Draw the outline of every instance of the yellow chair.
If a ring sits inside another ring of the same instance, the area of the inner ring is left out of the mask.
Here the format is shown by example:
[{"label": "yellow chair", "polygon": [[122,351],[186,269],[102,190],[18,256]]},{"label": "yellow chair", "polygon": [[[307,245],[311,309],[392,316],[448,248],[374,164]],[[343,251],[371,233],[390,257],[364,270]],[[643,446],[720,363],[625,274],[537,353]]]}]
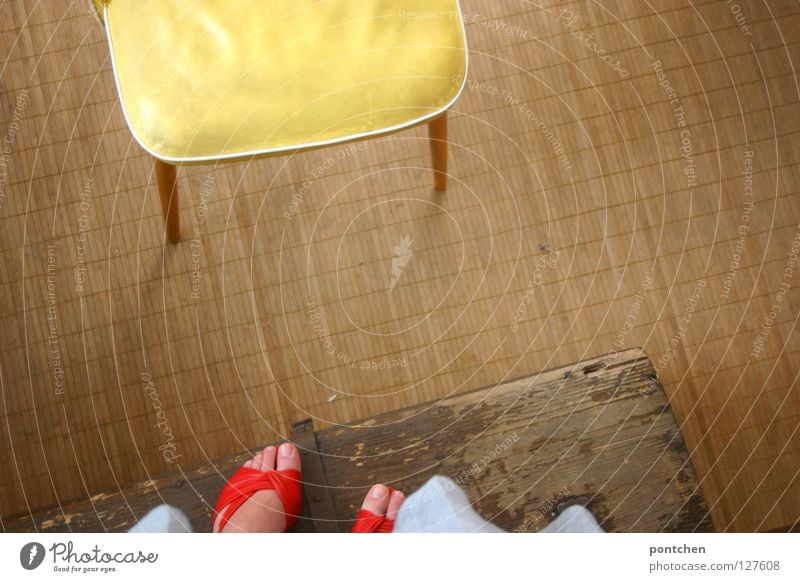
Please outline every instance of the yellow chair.
[{"label": "yellow chair", "polygon": [[106,29],[116,82],[126,121],[139,144],[153,156],[168,240],[178,242],[180,235],[176,181],[177,165],[242,160],[290,153],[384,135],[424,123],[428,123],[436,190],[446,189],[447,155],[447,112],[463,89],[467,66],[466,42],[458,0],[91,0]]}]

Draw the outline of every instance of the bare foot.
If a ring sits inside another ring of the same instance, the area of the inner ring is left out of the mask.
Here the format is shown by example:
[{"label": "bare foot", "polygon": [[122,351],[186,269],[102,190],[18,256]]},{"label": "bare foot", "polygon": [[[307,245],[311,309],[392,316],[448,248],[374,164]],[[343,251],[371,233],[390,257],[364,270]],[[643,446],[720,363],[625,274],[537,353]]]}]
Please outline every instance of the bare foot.
[{"label": "bare foot", "polygon": [[[255,493],[232,515],[222,531],[224,533],[241,533],[252,532],[270,533],[284,532],[286,523],[285,509],[279,495],[273,490],[263,490]],[[242,466],[265,472],[290,469],[300,471],[301,467],[300,454],[296,447],[289,443],[284,443],[279,447],[269,446],[246,463]],[[225,508],[223,508],[214,525],[214,530],[218,531],[218,525]]]},{"label": "bare foot", "polygon": [[405,499],[404,493],[396,490],[390,491],[386,485],[380,484],[376,484],[369,491],[362,504],[361,509],[366,510],[378,517],[385,518],[392,523],[381,527],[387,531],[391,531],[398,512]]}]

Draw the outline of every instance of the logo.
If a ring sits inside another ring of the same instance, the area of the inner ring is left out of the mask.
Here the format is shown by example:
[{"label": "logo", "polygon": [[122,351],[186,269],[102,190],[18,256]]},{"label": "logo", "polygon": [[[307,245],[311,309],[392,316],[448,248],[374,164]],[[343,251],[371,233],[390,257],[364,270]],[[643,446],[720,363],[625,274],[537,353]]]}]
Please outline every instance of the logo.
[{"label": "logo", "polygon": [[22,567],[27,570],[33,570],[40,566],[45,557],[45,549],[42,544],[35,542],[30,542],[23,546],[20,552],[20,562]]},{"label": "logo", "polygon": [[393,291],[399,280],[399,279],[412,257],[412,253],[411,246],[413,242],[409,235],[405,235],[401,240],[399,244],[393,248],[394,256],[391,263],[391,277],[389,285],[389,292]]}]

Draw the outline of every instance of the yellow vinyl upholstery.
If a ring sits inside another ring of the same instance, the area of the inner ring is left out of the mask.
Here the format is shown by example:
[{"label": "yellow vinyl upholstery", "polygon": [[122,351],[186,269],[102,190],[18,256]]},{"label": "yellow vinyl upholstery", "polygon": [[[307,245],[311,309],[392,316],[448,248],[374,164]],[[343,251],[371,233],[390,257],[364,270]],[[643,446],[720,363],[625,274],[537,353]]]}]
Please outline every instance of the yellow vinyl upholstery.
[{"label": "yellow vinyl upholstery", "polygon": [[94,0],[104,6],[107,31],[118,88],[128,124],[139,143],[157,158],[170,163],[189,163],[277,154],[379,135],[427,121],[447,109],[459,95],[466,75],[467,56],[459,0]]}]

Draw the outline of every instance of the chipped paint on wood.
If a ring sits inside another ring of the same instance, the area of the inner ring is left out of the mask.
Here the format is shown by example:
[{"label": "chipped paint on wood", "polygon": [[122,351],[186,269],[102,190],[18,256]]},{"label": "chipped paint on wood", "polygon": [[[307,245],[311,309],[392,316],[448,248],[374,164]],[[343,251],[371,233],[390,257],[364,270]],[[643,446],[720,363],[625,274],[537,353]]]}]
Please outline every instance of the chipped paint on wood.
[{"label": "chipped paint on wood", "polygon": [[[303,455],[316,455],[324,471],[314,477],[314,483],[329,491],[340,529],[346,529],[371,484],[381,480],[410,494],[434,474],[445,474],[459,482],[481,515],[510,531],[535,531],[554,518],[563,504],[582,503],[593,511],[604,528],[614,531],[710,531],[711,524],[696,476],[667,401],[649,361],[636,349],[609,358],[600,357],[510,382],[452,396],[433,405],[429,403],[360,421],[347,429],[331,428],[306,435],[314,438],[320,450],[304,449]],[[77,532],[125,531],[155,506],[165,502],[184,510],[196,531],[209,531],[211,516],[210,500],[215,500],[228,477],[250,456],[245,452],[234,456],[70,502],[50,511],[4,520],[5,531]],[[300,518],[295,529],[313,531],[314,521]]]},{"label": "chipped paint on wood", "polygon": [[[461,484],[480,514],[508,530],[524,531],[538,529],[554,518],[553,501],[586,503],[606,529],[620,531],[712,530],[697,480],[662,389],[647,393],[643,390],[655,372],[639,350],[630,350],[611,357],[603,357],[445,399],[433,406],[429,403],[362,421],[347,431],[320,431],[317,436],[335,508],[356,507],[375,478],[410,493],[435,474],[446,474]],[[513,435],[517,439],[512,445],[500,446]],[[535,513],[542,507],[549,507],[545,514]],[[340,519],[352,519],[353,515],[341,514]],[[407,437],[398,438],[400,426]]]}]

